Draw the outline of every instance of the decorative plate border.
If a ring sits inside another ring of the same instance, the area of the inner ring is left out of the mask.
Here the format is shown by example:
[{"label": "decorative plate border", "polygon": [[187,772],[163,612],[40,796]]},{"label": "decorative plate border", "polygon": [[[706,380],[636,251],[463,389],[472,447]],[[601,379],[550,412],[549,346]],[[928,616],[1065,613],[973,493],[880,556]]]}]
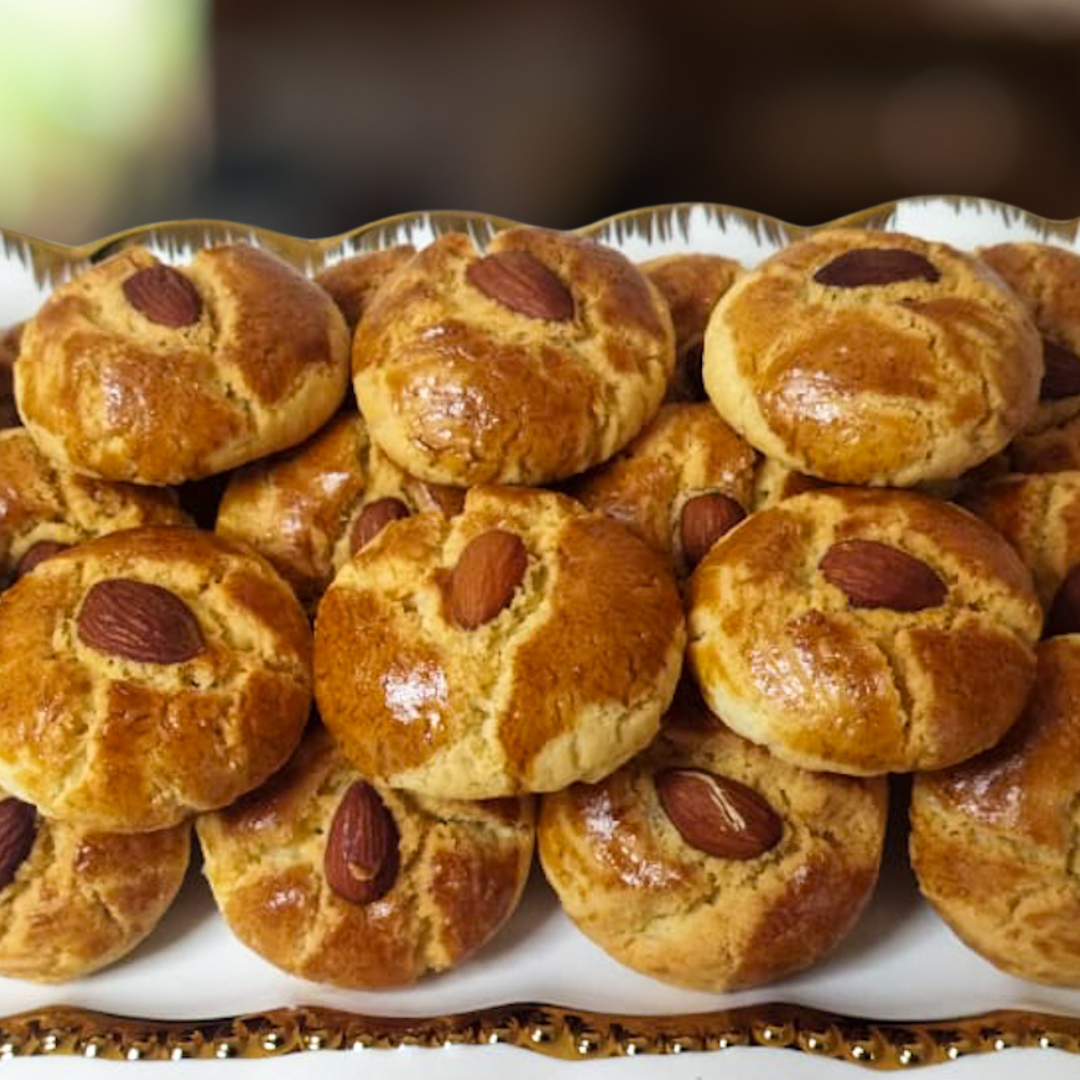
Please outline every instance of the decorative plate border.
[{"label": "decorative plate border", "polygon": [[[563,1060],[723,1050],[737,1045],[785,1048],[881,1070],[903,1069],[1018,1047],[1053,1048],[1080,1055],[1080,1017],[1004,1009],[966,1017],[913,1021],[881,1021],[783,1003],[769,1003],[703,1013],[643,1016],[600,1013],[545,1004],[521,1003],[440,1016],[396,1018],[367,1015],[317,1006],[302,1006],[205,1020],[161,1020],[120,1016],[73,1006],[52,1006],[0,1018],[0,1059],[63,1054],[115,1060],[178,1060],[188,1058],[267,1058],[310,1050],[446,1046],[454,1044],[507,1044]],[[132,229],[74,248],[0,228],[0,253],[19,262],[40,293],[125,247],[147,245],[167,261],[184,260],[196,249],[223,242],[245,242],[263,246],[309,274],[351,255],[404,243],[420,246],[449,231],[466,231],[482,249],[496,232],[517,222],[480,213],[433,211],[396,215],[327,239],[309,240],[229,221],[176,221]],[[620,248],[633,258],[647,258],[662,250],[688,250],[694,219],[700,216],[724,241],[724,253],[738,258],[741,242],[759,251],[779,248],[817,229],[840,226],[895,228],[926,204],[947,204],[957,215],[975,213],[993,223],[1019,227],[1031,237],[1080,249],[1080,218],[1057,222],[995,200],[960,196],[926,196],[885,203],[818,226],[797,226],[766,215],[716,203],[670,204],[618,214],[573,231]]]}]

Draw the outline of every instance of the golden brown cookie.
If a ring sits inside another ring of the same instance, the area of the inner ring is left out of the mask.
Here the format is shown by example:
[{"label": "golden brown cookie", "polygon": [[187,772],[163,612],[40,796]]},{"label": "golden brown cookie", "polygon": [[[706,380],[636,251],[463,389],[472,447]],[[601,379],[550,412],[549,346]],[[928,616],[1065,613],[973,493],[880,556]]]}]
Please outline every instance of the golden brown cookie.
[{"label": "golden brown cookie", "polygon": [[300,442],[320,427],[340,405],[347,385],[349,340],[343,317],[327,294],[287,264],[256,248],[234,244],[200,251],[182,271],[161,263],[145,249],[129,249],[97,265],[56,291],[26,326],[15,370],[15,391],[24,422],[48,458],[85,474],[146,484],[173,484],[217,473]]},{"label": "golden brown cookie", "polygon": [[430,509],[453,514],[463,507],[465,491],[420,481],[399,469],[370,441],[363,419],[353,410],[344,411],[302,446],[242,468],[232,474],[219,507],[215,531],[231,539],[244,541],[269,560],[290,584],[306,607],[313,608],[339,568],[389,521]]},{"label": "golden brown cookie", "polygon": [[326,726],[361,773],[399,787],[438,797],[479,798],[557,789],[579,779],[595,781],[650,741],[673,694],[686,636],[678,591],[665,559],[621,525],[558,494],[522,488],[480,487],[469,491],[463,513],[453,518],[429,512],[391,523],[343,567],[319,604],[315,629],[316,698]]},{"label": "golden brown cookie", "polygon": [[693,697],[679,693],[661,735],[648,749],[598,784],[579,784],[542,798],[537,844],[545,873],[569,915],[582,931],[619,961],[647,975],[680,986],[716,991],[762,985],[817,962],[849,932],[868,900],[877,879],[885,830],[887,789],[883,778],[861,779],[800,770],[737,736],[700,707],[701,716],[686,715]]},{"label": "golden brown cookie", "polygon": [[17,426],[21,423],[15,402],[13,384],[13,369],[15,360],[18,354],[24,323],[18,323],[0,332],[0,429]]},{"label": "golden brown cookie", "polygon": [[44,817],[28,804],[0,792],[0,975],[41,982],[60,982],[86,975],[118,960],[131,951],[156,927],[182,885],[189,861],[191,827],[187,822],[161,831],[133,834],[100,832]]},{"label": "golden brown cookie", "polygon": [[704,381],[710,398],[727,421],[759,450],[794,469],[838,483],[910,486],[920,481],[955,477],[999,451],[1031,421],[1042,374],[1040,338],[1022,302],[980,262],[945,245],[900,234],[829,228],[789,246],[740,278],[718,303],[705,334]]},{"label": "golden brown cookie", "polygon": [[1034,680],[1033,645],[1041,632],[1042,614],[1027,570],[1002,536],[963,509],[912,492],[833,488],[796,496],[751,516],[716,543],[690,579],[689,658],[707,703],[735,730],[796,765],[858,775],[945,767],[993,745],[1018,717]]},{"label": "golden brown cookie", "polygon": [[657,287],[667,303],[671,313],[675,332],[676,368],[665,397],[668,402],[688,401],[699,402],[707,400],[702,380],[702,352],[704,332],[713,308],[744,270],[736,260],[721,256],[701,253],[690,253],[664,256],[641,263],[639,267]]},{"label": "golden brown cookie", "polygon": [[1075,864],[1076,805],[1080,789],[1080,635],[1045,640],[1038,648],[1038,675],[1033,695],[1021,719],[998,746],[971,761],[940,772],[917,776],[913,785],[910,846],[912,863],[922,893],[963,941],[996,966],[1022,978],[1058,985],[1080,986],[1080,893]]},{"label": "golden brown cookie", "polygon": [[482,257],[465,234],[446,234],[412,258],[375,295],[357,328],[353,347],[353,381],[357,400],[374,440],[401,468],[426,480],[462,487],[488,482],[540,484],[574,475],[607,459],[632,439],[657,410],[674,367],[674,337],[667,304],[646,277],[620,253],[572,235],[518,226],[497,234]]},{"label": "golden brown cookie", "polygon": [[142,525],[164,525],[185,523],[173,491],[83,477],[51,464],[40,452],[24,428],[0,431],[0,588],[56,551],[99,535]]},{"label": "golden brown cookie", "polygon": [[378,251],[367,252],[346,258],[320,271],[314,278],[315,282],[329,294],[342,312],[351,336],[375,292],[392,273],[406,263],[415,252],[413,246],[405,244]]},{"label": "golden brown cookie", "polygon": [[263,781],[287,759],[299,740],[311,702],[310,628],[297,599],[268,564],[248,548],[190,528],[147,527],[110,534],[56,554],[0,595],[0,785],[49,816],[113,832],[149,831],[175,824],[193,812],[224,806]]},{"label": "golden brown cookie", "polygon": [[363,777],[347,763],[320,726],[315,724],[288,765],[266,785],[226,810],[201,816],[196,823],[204,857],[204,870],[225,920],[240,940],[278,967],[304,978],[351,988],[379,988],[405,985],[428,973],[454,968],[490,940],[515,910],[528,876],[534,840],[534,814],[531,798],[471,802],[431,799],[398,791]]}]

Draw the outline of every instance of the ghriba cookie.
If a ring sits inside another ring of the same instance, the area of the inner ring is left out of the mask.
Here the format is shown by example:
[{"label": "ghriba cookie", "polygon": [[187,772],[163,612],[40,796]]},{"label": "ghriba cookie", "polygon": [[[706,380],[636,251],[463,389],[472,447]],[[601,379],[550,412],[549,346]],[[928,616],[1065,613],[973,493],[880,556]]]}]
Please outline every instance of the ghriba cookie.
[{"label": "ghriba cookie", "polygon": [[99,535],[142,525],[182,524],[185,520],[172,491],[86,478],[52,464],[41,453],[23,427],[0,431],[0,588],[59,550]]},{"label": "ghriba cookie", "polygon": [[367,252],[348,257],[324,269],[315,275],[314,281],[329,294],[342,312],[351,335],[375,293],[390,275],[412,257],[416,250],[410,245],[398,245],[384,250]]},{"label": "ghriba cookie", "polygon": [[145,831],[171,826],[196,811],[222,807],[263,781],[287,759],[299,740],[311,704],[310,628],[298,601],[273,569],[250,549],[190,528],[147,527],[109,534],[52,556],[0,595],[0,785],[49,816],[109,831]]},{"label": "ghriba cookie", "polygon": [[226,922],[241,941],[280,968],[307,979],[351,988],[403,986],[426,974],[455,967],[491,939],[514,911],[528,877],[534,840],[534,815],[531,798],[471,802],[430,799],[402,792],[361,776],[344,760],[322,728],[315,724],[288,765],[262,788],[227,809],[199,817],[197,824],[207,878]]},{"label": "ghriba cookie", "polygon": [[692,696],[679,694],[660,737],[646,750],[597,785],[579,784],[542,798],[537,842],[543,868],[568,915],[587,935],[619,961],[647,975],[680,986],[717,991],[761,985],[816,963],[851,931],[877,880],[885,829],[887,788],[883,778],[863,779],[806,771],[785,763],[734,734],[701,708],[702,717],[683,716]]},{"label": "ghriba cookie", "polygon": [[849,229],[819,231],[779,252],[739,279],[719,302],[706,329],[703,366],[706,391],[723,417],[757,449],[797,470],[842,484],[909,486],[921,481],[955,477],[999,451],[1029,423],[1036,405],[1042,373],[1040,337],[1022,302],[980,262],[951,248],[901,234]]},{"label": "ghriba cookie", "polygon": [[191,825],[187,822],[159,831],[131,834],[101,832],[44,817],[30,805],[0,792],[0,976],[44,982],[58,982],[74,979],[111,964],[134,949],[153,930],[172,903],[183,882],[189,861]]},{"label": "ghriba cookie", "polygon": [[465,491],[420,481],[399,469],[369,439],[364,421],[354,410],[343,411],[303,446],[241,468],[231,475],[219,507],[215,531],[231,539],[243,541],[267,558],[290,584],[306,607],[313,607],[341,565],[388,522],[427,509],[453,514],[463,507]]},{"label": "ghriba cookie", "polygon": [[674,340],[670,314],[662,297],[641,271],[618,252],[572,235],[517,226],[499,233],[481,256],[464,233],[443,235],[395,272],[373,298],[357,328],[353,346],[353,382],[357,400],[375,442],[405,471],[432,482],[461,486],[490,482],[540,484],[574,475],[607,459],[634,437],[657,410],[674,367]]},{"label": "ghriba cookie", "polygon": [[316,699],[325,724],[359,772],[394,786],[437,797],[482,798],[560,788],[576,780],[596,780],[612,770],[651,740],[674,691],[685,640],[682,607],[675,581],[663,557],[621,525],[561,495],[524,488],[480,487],[469,491],[463,513],[453,518],[430,512],[392,522],[342,568],[319,604],[315,628]]},{"label": "ghriba cookie", "polygon": [[1022,718],[996,748],[954,768],[917,777],[912,788],[910,851],[912,864],[922,893],[962,940],[997,967],[1023,978],[1056,985],[1080,986],[1080,892],[1075,871],[1075,811],[1080,785],[1080,637],[1075,635],[1047,640],[1038,646],[1038,675],[1033,694]]},{"label": "ghriba cookie", "polygon": [[801,494],[751,516],[717,542],[698,567],[690,583],[689,658],[706,702],[730,727],[796,765],[857,775],[941,768],[993,746],[1020,714],[1034,679],[1033,645],[1041,632],[1042,614],[1027,570],[1005,540],[976,517],[955,506],[909,492],[835,488]]},{"label": "ghriba cookie", "polygon": [[100,263],[57,290],[27,324],[15,370],[15,391],[24,422],[48,458],[85,474],[146,484],[174,484],[220,472],[299,442],[317,430],[341,404],[348,381],[348,333],[341,313],[323,290],[276,257],[250,246],[230,245],[199,251],[184,269],[169,267],[145,249],[130,249]]}]

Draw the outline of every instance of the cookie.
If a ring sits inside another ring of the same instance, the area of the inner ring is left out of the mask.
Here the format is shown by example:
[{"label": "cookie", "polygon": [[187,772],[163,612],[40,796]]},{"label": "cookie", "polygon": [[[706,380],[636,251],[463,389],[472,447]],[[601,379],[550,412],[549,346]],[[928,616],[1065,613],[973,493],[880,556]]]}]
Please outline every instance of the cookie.
[{"label": "cookie", "polygon": [[465,491],[420,481],[399,469],[369,439],[364,421],[354,410],[341,413],[304,445],[238,469],[231,475],[219,507],[215,529],[222,536],[247,543],[272,563],[308,609],[313,608],[343,563],[389,521],[420,511],[435,510],[450,514],[461,510]]},{"label": "cookie", "polygon": [[343,314],[351,336],[374,294],[387,278],[416,252],[412,245],[398,245],[384,250],[368,252],[346,258],[324,269],[315,275],[314,281],[329,294]]},{"label": "cookie", "polygon": [[529,873],[534,839],[534,814],[531,798],[471,802],[430,799],[401,792],[362,776],[338,753],[329,737],[316,724],[286,767],[266,785],[227,809],[199,817],[197,824],[206,874],[223,917],[239,939],[277,967],[306,979],[352,988],[384,988],[408,984],[426,974],[454,968],[490,940],[515,910]]},{"label": "cookie", "polygon": [[736,260],[721,256],[701,253],[690,253],[664,256],[641,263],[639,267],[657,287],[667,303],[671,313],[675,333],[676,367],[665,397],[668,402],[701,402],[707,400],[702,380],[702,351],[705,328],[714,307],[744,269]]},{"label": "cookie", "polygon": [[465,487],[490,482],[538,485],[572,476],[609,458],[636,435],[657,410],[674,368],[674,335],[666,303],[648,279],[620,253],[572,235],[517,226],[497,234],[482,257],[465,234],[445,234],[415,256],[377,291],[357,329],[353,346],[353,386],[373,440],[405,471],[432,482]]},{"label": "cookie", "polygon": [[690,580],[689,658],[707,703],[734,730],[800,766],[861,776],[945,767],[993,745],[1019,716],[1034,679],[1033,645],[1041,631],[1042,613],[1028,572],[1006,541],[985,523],[958,507],[910,492],[836,488],[801,494],[751,516],[716,543]]},{"label": "cookie", "polygon": [[1038,676],[1032,698],[1020,721],[995,749],[951,769],[915,777],[912,794],[910,849],[913,868],[923,895],[964,942],[997,967],[1025,979],[1062,986],[1080,986],[1080,892],[1075,873],[1075,811],[1080,785],[1080,637],[1075,635],[1047,640],[1038,646]]},{"label": "cookie", "polygon": [[570,488],[570,493],[591,509],[599,510],[619,521],[669,559],[678,576],[687,576],[714,541],[746,515],[751,503],[757,454],[716,412],[710,403],[666,404],[644,431],[613,459],[589,473]]},{"label": "cookie", "polygon": [[739,279],[719,302],[706,329],[703,364],[705,389],[722,416],[757,449],[796,470],[842,484],[909,487],[921,481],[956,477],[1000,450],[1032,420],[1042,375],[1041,340],[1021,300],[981,263],[945,245],[900,234],[829,228],[787,247]]},{"label": "cookie", "polygon": [[15,391],[23,421],[50,460],[89,475],[153,485],[175,484],[223,471],[297,443],[314,433],[341,404],[348,381],[348,336],[343,317],[327,294],[284,262],[256,248],[233,244],[199,251],[182,271],[161,263],[146,249],[128,249],[102,262],[55,291],[25,328],[15,371]]},{"label": "cookie", "polygon": [[131,952],[155,928],[181,888],[189,862],[191,825],[187,822],[160,831],[132,834],[101,832],[42,816],[30,805],[0,792],[0,975],[39,982],[59,982],[78,978],[105,967]]},{"label": "cookie", "polygon": [[245,547],[190,528],[147,527],[109,534],[52,556],[0,595],[0,785],[49,816],[108,831],[148,831],[174,825],[195,811],[220,808],[263,781],[286,760],[299,740],[311,704],[310,629],[301,607],[285,583],[266,562]]},{"label": "cookie", "polygon": [[18,323],[0,332],[0,429],[18,426],[21,422],[15,402],[13,383],[13,368],[19,349],[24,323]]},{"label": "cookie", "polygon": [[686,715],[693,697],[680,693],[659,737],[648,749],[597,785],[579,784],[542,798],[537,844],[544,871],[569,916],[585,934],[621,963],[667,983],[708,991],[724,991],[766,984],[818,962],[851,931],[877,880],[885,832],[887,789],[883,778],[862,779],[808,771],[789,765],[730,731],[702,707],[700,716]]},{"label": "cookie", "polygon": [[672,695],[682,660],[685,632],[679,591],[664,558],[618,523],[557,493],[494,486],[471,489],[460,516],[425,513],[392,522],[341,569],[319,604],[315,627],[316,698],[325,724],[361,774],[434,797],[481,798],[557,789],[577,780],[595,780],[613,770],[652,738]]},{"label": "cookie", "polygon": [[87,478],[53,465],[40,452],[24,428],[0,431],[0,587],[6,585],[56,551],[99,535],[142,525],[183,524],[185,519],[173,491]]}]

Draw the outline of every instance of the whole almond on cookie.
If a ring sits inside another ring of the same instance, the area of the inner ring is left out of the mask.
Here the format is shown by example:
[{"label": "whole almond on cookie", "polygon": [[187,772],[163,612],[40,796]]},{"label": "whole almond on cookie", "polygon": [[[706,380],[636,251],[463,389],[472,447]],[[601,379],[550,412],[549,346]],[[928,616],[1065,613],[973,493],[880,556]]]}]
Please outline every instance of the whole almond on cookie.
[{"label": "whole almond on cookie", "polygon": [[1057,400],[1080,395],[1080,358],[1072,349],[1043,337],[1044,374],[1040,387],[1040,400]]},{"label": "whole almond on cookie", "polygon": [[36,810],[32,805],[13,797],[9,797],[0,801],[0,891],[12,881],[19,867],[29,853],[36,835]]},{"label": "whole almond on cookie", "polygon": [[353,527],[350,538],[350,550],[354,554],[360,550],[376,536],[392,521],[399,520],[409,516],[409,509],[401,500],[391,497],[386,497],[374,501],[363,508]]},{"label": "whole almond on cookie", "polygon": [[708,493],[691,498],[684,504],[680,517],[680,535],[683,552],[687,563],[690,567],[696,566],[716,541],[745,517],[745,509],[734,499],[721,493]]},{"label": "whole almond on cookie", "polygon": [[451,575],[449,587],[449,609],[451,619],[462,629],[474,629],[494,618],[510,601],[524,576],[528,560],[527,551],[520,537],[508,531],[496,529],[481,534],[469,542],[463,550]]},{"label": "whole almond on cookie", "polygon": [[132,306],[152,322],[175,328],[191,325],[198,321],[202,311],[202,299],[192,282],[177,270],[165,264],[159,264],[138,271],[124,280],[122,287],[125,297]]},{"label": "whole almond on cookie", "polygon": [[846,252],[823,266],[814,274],[814,280],[820,284],[836,287],[849,288],[884,285],[913,280],[923,280],[931,283],[940,280],[940,272],[931,262],[919,253],[899,248],[861,248]]},{"label": "whole almond on cookie", "polygon": [[543,263],[527,252],[520,250],[505,250],[471,262],[466,272],[466,279],[481,292],[512,310],[529,317],[554,321],[566,321],[573,317],[574,309],[573,299],[568,289]]},{"label": "whole almond on cookie", "polygon": [[335,893],[351,903],[368,904],[378,899],[391,889],[397,874],[399,863],[399,833],[393,817],[372,785],[358,780],[348,788],[333,817],[324,856],[324,870],[328,883]]},{"label": "whole almond on cookie", "polygon": [[948,590],[945,583],[929,565],[900,549],[877,541],[849,540],[833,544],[818,564],[823,576],[846,595],[852,606],[859,608],[887,608],[895,611],[910,612],[938,606],[945,600]]}]

